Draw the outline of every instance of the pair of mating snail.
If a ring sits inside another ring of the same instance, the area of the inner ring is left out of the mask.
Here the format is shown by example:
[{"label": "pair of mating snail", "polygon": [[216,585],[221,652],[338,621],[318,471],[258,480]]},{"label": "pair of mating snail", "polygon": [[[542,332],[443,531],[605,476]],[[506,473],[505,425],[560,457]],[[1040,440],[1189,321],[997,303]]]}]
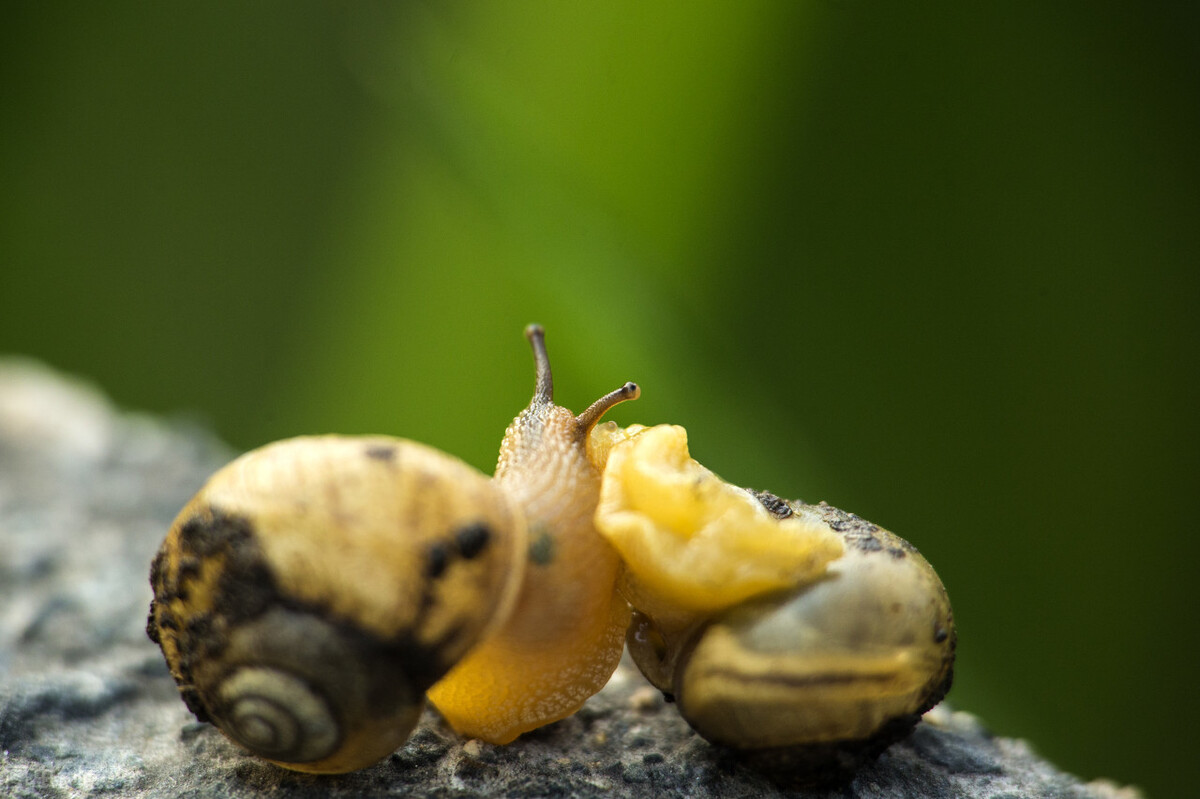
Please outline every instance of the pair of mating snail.
[{"label": "pair of mating snail", "polygon": [[632,382],[602,397],[577,416],[553,402],[552,376],[540,326],[526,329],[537,362],[535,396],[505,432],[494,478],[423,444],[390,437],[300,437],[249,452],[217,472],[177,517],[152,565],[148,635],[159,644],[188,709],[255,754],[295,771],[348,772],[382,759],[405,741],[421,715],[426,695],[458,733],[497,744],[572,714],[612,676],[626,642],[638,667],[704,738],[762,759],[809,768],[854,764],[904,735],[949,689],[956,636],[947,594],[932,568],[906,541],[849,513],[731,486],[690,458],[682,427],[597,424],[608,408],[640,394]]}]

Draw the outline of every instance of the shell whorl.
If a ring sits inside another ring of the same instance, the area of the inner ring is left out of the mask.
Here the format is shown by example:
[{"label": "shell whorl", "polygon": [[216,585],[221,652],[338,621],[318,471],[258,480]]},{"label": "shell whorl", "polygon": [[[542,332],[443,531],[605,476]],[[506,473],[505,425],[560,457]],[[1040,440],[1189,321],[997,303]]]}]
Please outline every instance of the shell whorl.
[{"label": "shell whorl", "polygon": [[217,689],[217,708],[213,713],[223,721],[222,727],[231,738],[249,750],[270,759],[299,763],[317,761],[336,752],[342,737],[340,726],[327,701],[304,680],[276,669],[250,666],[238,669],[225,678]]},{"label": "shell whorl", "polygon": [[[257,755],[300,771],[339,772],[365,766],[389,753],[407,737],[419,719],[424,704],[422,694],[426,679],[416,678],[406,664],[409,655],[406,645],[380,641],[356,628],[313,609],[284,602],[254,618],[229,624],[224,618],[215,625],[224,628],[220,648],[208,651],[205,657],[175,661],[188,702],[233,741]],[[185,633],[180,642],[185,649],[198,646]]]}]

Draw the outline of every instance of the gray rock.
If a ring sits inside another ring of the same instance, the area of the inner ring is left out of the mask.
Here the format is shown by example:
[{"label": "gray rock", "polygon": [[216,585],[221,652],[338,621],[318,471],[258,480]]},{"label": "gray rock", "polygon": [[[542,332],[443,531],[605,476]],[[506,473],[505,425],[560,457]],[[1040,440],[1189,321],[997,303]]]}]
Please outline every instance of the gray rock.
[{"label": "gray rock", "polygon": [[344,776],[316,777],[287,772],[243,754],[212,728],[193,719],[182,704],[157,648],[145,637],[149,562],[177,510],[231,453],[204,430],[115,411],[99,393],[28,361],[0,361],[0,795],[15,797],[127,796],[140,797],[516,796],[865,797],[1138,797],[1138,791],[1102,782],[1084,784],[1040,760],[1025,742],[992,737],[973,716],[941,707],[931,712],[911,737],[893,746],[845,787],[810,793],[780,785],[699,739],[627,663],[578,714],[500,747],[460,739],[429,710],[408,744],[374,767]]}]

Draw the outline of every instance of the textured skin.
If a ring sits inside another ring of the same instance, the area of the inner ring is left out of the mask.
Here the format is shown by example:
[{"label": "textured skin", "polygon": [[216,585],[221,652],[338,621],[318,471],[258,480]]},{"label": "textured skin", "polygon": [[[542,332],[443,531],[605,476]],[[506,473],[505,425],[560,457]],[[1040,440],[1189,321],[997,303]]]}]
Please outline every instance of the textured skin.
[{"label": "textured skin", "polygon": [[563,408],[536,401],[508,428],[501,451],[495,479],[523,509],[529,521],[530,549],[524,584],[508,622],[429,691],[429,698],[458,733],[493,743],[506,743],[525,732],[570,715],[607,682],[620,660],[630,609],[615,590],[620,565],[616,552],[595,531],[593,519],[601,477],[586,453],[587,430],[579,430],[575,417]]}]

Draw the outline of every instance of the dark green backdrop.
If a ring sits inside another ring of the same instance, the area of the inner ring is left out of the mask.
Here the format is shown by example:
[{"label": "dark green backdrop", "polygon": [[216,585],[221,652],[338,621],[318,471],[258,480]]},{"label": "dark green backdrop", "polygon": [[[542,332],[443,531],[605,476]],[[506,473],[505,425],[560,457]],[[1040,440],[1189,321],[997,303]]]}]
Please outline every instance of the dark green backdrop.
[{"label": "dark green backdrop", "polygon": [[814,501],[823,498],[909,536],[941,571],[960,623],[959,679],[950,700],[1085,777],[1109,776],[1168,797],[1196,786],[1195,591],[1197,467],[1197,268],[1200,258],[1200,22],[1196,8],[1117,3],[557,3],[276,3],[251,4],[9,3],[0,26],[0,351],[31,354],[95,381],[127,408],[199,415],[240,448],[305,431],[390,432],[425,440],[489,469],[503,428],[532,391],[531,364],[520,328],[533,319],[547,326],[561,400],[576,409],[628,378],[641,382],[645,396],[614,419],[686,424],[697,457],[731,480]]}]

